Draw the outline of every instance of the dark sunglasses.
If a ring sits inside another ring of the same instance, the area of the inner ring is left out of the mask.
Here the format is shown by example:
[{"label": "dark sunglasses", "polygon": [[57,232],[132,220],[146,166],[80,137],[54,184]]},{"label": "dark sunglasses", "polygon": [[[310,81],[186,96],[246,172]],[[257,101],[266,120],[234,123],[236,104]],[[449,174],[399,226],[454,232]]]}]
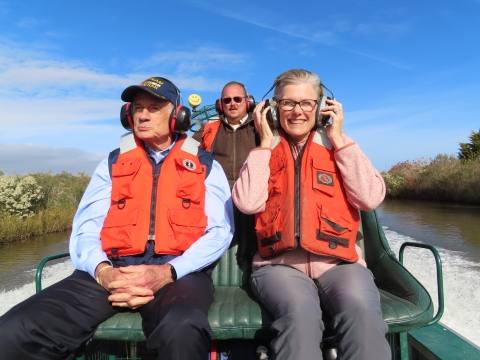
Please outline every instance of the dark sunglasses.
[{"label": "dark sunglasses", "polygon": [[230,104],[232,100],[236,103],[241,103],[242,101],[245,97],[236,96],[232,98],[230,97],[226,98],[222,98],[222,102],[225,104]]}]

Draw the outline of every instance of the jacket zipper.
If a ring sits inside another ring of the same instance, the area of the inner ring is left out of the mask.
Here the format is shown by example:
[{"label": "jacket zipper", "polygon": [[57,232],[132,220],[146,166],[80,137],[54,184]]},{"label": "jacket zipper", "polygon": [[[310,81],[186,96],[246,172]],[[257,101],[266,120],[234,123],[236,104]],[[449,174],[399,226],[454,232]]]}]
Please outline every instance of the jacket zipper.
[{"label": "jacket zipper", "polygon": [[158,186],[158,182],[161,165],[162,164],[157,164],[153,165],[152,163],[153,171],[154,171],[152,189],[151,205],[150,214],[150,228],[149,233],[148,240],[155,240],[155,231],[156,209],[156,198]]},{"label": "jacket zipper", "polygon": [[298,245],[300,241],[300,165],[295,165],[295,178],[294,182],[295,184],[294,189],[295,187],[294,208],[294,225],[295,239]]},{"label": "jacket zipper", "polygon": [[239,174],[236,174],[236,170],[235,172],[236,166],[236,132],[234,129],[233,134],[233,158],[232,175],[232,179],[237,179]]},{"label": "jacket zipper", "polygon": [[307,275],[310,277],[312,277],[311,265],[310,256],[310,252],[307,251]]},{"label": "jacket zipper", "polygon": [[[300,151],[296,159],[294,159],[295,172],[294,185],[294,193],[295,191],[294,200],[294,234],[296,245],[300,244],[301,237],[300,230],[300,218],[301,214],[300,201],[300,175],[302,159],[306,144],[305,144]],[[293,151],[292,154],[293,157]]]}]

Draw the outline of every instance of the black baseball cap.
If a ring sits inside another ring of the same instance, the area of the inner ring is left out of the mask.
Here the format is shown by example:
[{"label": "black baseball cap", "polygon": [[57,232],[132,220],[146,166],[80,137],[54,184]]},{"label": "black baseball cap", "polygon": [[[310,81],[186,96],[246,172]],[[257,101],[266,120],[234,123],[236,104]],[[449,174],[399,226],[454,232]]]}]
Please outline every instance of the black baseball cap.
[{"label": "black baseball cap", "polygon": [[147,92],[152,95],[161,99],[167,100],[176,105],[179,104],[180,93],[177,88],[170,80],[160,77],[150,77],[138,85],[133,85],[128,87],[122,92],[121,99],[126,102],[133,102],[134,98],[138,91],[142,90]]}]

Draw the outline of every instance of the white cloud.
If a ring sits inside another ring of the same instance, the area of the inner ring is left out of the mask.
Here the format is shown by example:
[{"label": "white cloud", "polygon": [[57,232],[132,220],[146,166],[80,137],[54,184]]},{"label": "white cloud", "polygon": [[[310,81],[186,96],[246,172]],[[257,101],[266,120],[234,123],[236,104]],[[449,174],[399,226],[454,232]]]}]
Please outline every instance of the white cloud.
[{"label": "white cloud", "polygon": [[[41,48],[0,38],[0,107],[3,111],[0,115],[0,142],[11,142],[15,143],[30,142],[48,143],[48,139],[56,143],[59,141],[63,143],[65,138],[72,139],[72,145],[82,147],[81,137],[90,137],[101,138],[98,134],[103,131],[105,138],[124,130],[118,126],[118,116],[121,104],[120,95],[123,89],[132,84],[137,84],[152,75],[164,76],[175,82],[178,87],[184,91],[184,102],[188,94],[186,91],[217,91],[229,80],[212,78],[206,74],[221,64],[225,65],[234,63],[241,67],[245,62],[245,56],[231,53],[210,47],[199,47],[193,56],[187,56],[186,52],[180,51],[155,54],[138,69],[143,71],[125,75],[109,74],[88,64],[78,61],[67,61],[56,59],[54,54]],[[159,64],[172,70],[167,74],[148,73],[149,69],[159,68]],[[105,148],[100,145],[94,147],[105,152]],[[184,60],[197,58],[200,60]]]},{"label": "white cloud", "polygon": [[42,24],[43,21],[40,20],[36,18],[28,17],[24,17],[26,18],[21,18],[17,24],[18,27],[20,28],[31,29],[37,26],[38,25]]},{"label": "white cloud", "polygon": [[197,73],[201,71],[209,70],[220,67],[225,68],[229,68],[233,65],[245,65],[246,55],[244,54],[230,53],[222,49],[210,46],[201,46],[194,49],[171,51],[161,51],[147,58],[138,68],[154,68],[160,65],[175,65],[176,72],[183,74],[186,73]]},{"label": "white cloud", "polygon": [[107,74],[99,70],[89,68],[86,64],[79,62],[54,60],[48,59],[49,55],[41,51],[28,50],[20,46],[15,47],[0,43],[0,86],[2,95],[11,94],[15,95],[20,94],[34,95],[39,97],[63,94],[65,96],[78,89],[90,89],[84,95],[90,97],[100,94],[112,92],[126,86],[132,82],[130,76],[123,77],[115,74]]},{"label": "white cloud", "polygon": [[[126,131],[118,123],[119,112],[122,102],[120,98],[121,91],[127,86],[138,83],[153,75],[163,76],[172,80],[181,89],[185,91],[218,91],[229,79],[218,79],[208,75],[222,64],[234,63],[239,67],[247,68],[245,55],[232,53],[211,47],[200,47],[192,52],[177,51],[155,54],[134,73],[122,75],[108,73],[85,62],[61,59],[48,44],[28,44],[16,42],[0,37],[0,122],[0,156],[0,169],[7,173],[13,170],[19,173],[41,171],[82,171],[91,172],[100,159],[119,145],[119,136]],[[150,72],[160,67],[169,71],[163,74]],[[77,149],[82,149],[103,155],[93,155]],[[196,57],[201,60],[188,60]]]},{"label": "white cloud", "polygon": [[[393,35],[403,35],[411,30],[408,24],[395,22],[390,23],[378,22],[352,24],[347,20],[330,21],[322,18],[322,21],[307,24],[303,23],[296,23],[281,17],[279,14],[272,10],[258,6],[258,4],[242,7],[245,9],[255,8],[255,12],[242,12],[237,8],[230,10],[226,7],[210,6],[207,3],[196,0],[185,0],[183,1],[207,11],[273,31],[297,38],[329,46],[335,47],[344,51],[348,52],[399,68],[410,70],[408,66],[400,64],[394,61],[370,54],[364,51],[358,51],[345,45],[345,39],[339,36],[355,35],[361,34],[365,36],[370,36],[373,32],[378,35],[380,34]],[[342,16],[349,16],[342,13]]]},{"label": "white cloud", "polygon": [[106,156],[103,154],[90,154],[78,149],[70,148],[56,148],[47,146],[35,145],[22,145],[0,144],[0,170],[6,174],[11,176],[14,172],[22,175],[28,173],[52,171],[54,173],[65,171],[73,173],[79,172],[83,172],[92,174],[98,164]]},{"label": "white cloud", "polygon": [[136,69],[145,72],[150,69],[152,70],[161,68],[164,73],[154,75],[165,77],[173,81],[181,90],[200,91],[211,91],[216,92],[223,87],[227,80],[216,77],[215,74],[221,69],[225,73],[231,72],[232,76],[236,76],[239,72],[246,72],[250,67],[250,63],[247,55],[243,53],[234,53],[212,46],[198,46],[200,47],[177,50],[160,50],[143,61]]}]

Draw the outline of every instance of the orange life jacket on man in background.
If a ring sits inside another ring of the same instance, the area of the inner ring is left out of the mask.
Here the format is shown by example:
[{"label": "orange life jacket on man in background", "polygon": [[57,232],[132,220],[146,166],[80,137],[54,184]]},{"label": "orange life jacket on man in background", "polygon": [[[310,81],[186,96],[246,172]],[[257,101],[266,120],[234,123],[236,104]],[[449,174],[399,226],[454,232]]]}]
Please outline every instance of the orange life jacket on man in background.
[{"label": "orange life jacket on man in background", "polygon": [[293,249],[299,245],[306,250],[313,253],[342,259],[351,262],[357,261],[358,257],[355,247],[360,222],[359,213],[347,200],[341,175],[334,159],[334,151],[322,127],[316,131],[312,131],[296,164],[284,132],[280,129],[276,137],[277,145],[273,148],[269,165],[270,175],[268,186],[268,199],[263,212],[256,214],[256,229],[259,253],[264,259],[285,251]]},{"label": "orange life jacket on man in background", "polygon": [[202,138],[201,148],[205,150],[210,152],[212,148],[213,144],[219,128],[221,124],[221,120],[217,120],[215,121],[209,121],[205,124],[203,133]]},{"label": "orange life jacket on man in background", "polygon": [[154,240],[155,244],[154,249],[156,254],[167,254],[180,255],[205,233],[208,218],[205,214],[205,179],[207,175],[206,166],[201,163],[198,156],[198,142],[181,134],[162,164],[157,165],[160,169],[158,173],[154,172],[155,165],[150,162],[142,141],[135,137],[132,133],[123,138],[118,159],[112,166],[111,174],[112,182],[111,204],[101,232],[102,249],[110,256],[114,257],[140,254],[144,252],[148,240]]}]

